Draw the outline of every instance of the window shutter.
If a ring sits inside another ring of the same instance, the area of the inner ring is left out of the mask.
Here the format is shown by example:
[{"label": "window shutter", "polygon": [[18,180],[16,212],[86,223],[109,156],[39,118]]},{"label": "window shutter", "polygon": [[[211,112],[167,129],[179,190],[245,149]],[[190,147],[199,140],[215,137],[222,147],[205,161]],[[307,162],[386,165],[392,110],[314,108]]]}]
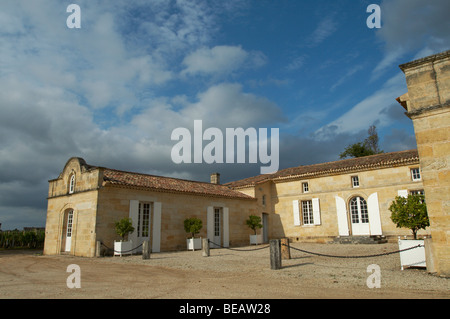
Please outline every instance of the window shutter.
[{"label": "window shutter", "polygon": [[[209,206],[208,208],[207,206],[207,238],[212,242],[214,239],[214,208],[213,206]],[[216,248],[216,246],[212,244],[211,243],[210,247]]]},{"label": "window shutter", "polygon": [[131,218],[132,222],[132,226],[134,227],[135,231],[134,231],[128,235],[128,240],[132,240],[135,244],[137,241],[137,227],[139,211],[139,201],[137,200],[130,200],[129,218]]},{"label": "window shutter", "polygon": [[293,209],[294,225],[296,226],[300,226],[301,224],[300,218],[299,205],[299,201],[297,200],[293,200]]},{"label": "window shutter", "polygon": [[153,217],[153,227],[152,232],[153,230],[152,245],[152,252],[160,252],[161,231],[161,209],[162,205],[161,202],[154,202]]},{"label": "window shutter", "polygon": [[223,246],[225,247],[229,247],[229,208],[227,207],[223,207]]},{"label": "window shutter", "polygon": [[398,190],[398,196],[402,197],[407,198],[408,195],[408,191],[406,190]]},{"label": "window shutter", "polygon": [[340,196],[335,196],[336,205],[337,211],[338,226],[339,236],[348,236],[349,234],[349,230],[347,217],[346,204],[343,198],[339,197]]},{"label": "window shutter", "polygon": [[320,208],[319,203],[319,199],[317,198],[313,198],[312,201],[313,213],[313,217],[314,225],[320,225],[321,223]]},{"label": "window shutter", "polygon": [[380,217],[379,206],[378,197],[377,193],[374,193],[369,196],[367,203],[368,205],[368,210],[370,229],[370,234],[373,235],[382,235],[381,219]]}]

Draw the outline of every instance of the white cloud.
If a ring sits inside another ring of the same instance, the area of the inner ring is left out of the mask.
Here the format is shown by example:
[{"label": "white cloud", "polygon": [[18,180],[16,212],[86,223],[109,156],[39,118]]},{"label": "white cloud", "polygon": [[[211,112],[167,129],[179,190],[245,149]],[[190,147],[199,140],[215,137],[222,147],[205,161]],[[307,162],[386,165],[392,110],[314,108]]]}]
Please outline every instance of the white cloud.
[{"label": "white cloud", "polygon": [[377,64],[373,71],[372,80],[379,78],[386,70],[395,67],[399,64],[405,62],[401,60],[404,55],[410,52],[422,52],[417,58],[447,50],[450,46],[450,19],[448,19],[448,12],[450,12],[450,2],[447,0],[391,0],[387,1],[383,1],[380,6],[382,10],[382,26],[377,32],[378,38],[382,40],[385,45],[385,50],[383,59]]},{"label": "white cloud", "polygon": [[326,17],[320,21],[317,27],[308,39],[308,46],[310,47],[314,47],[318,45],[323,42],[323,41],[334,33],[337,29],[337,23],[333,17],[334,16],[328,16]]},{"label": "white cloud", "polygon": [[299,69],[305,64],[306,56],[304,55],[300,56],[299,56],[293,59],[286,68],[289,71],[295,71]]},{"label": "white cloud", "polygon": [[191,75],[202,74],[206,75],[217,74],[229,74],[243,67],[249,68],[254,67],[258,67],[265,64],[266,57],[260,52],[248,52],[244,50],[239,46],[229,46],[223,45],[221,46],[216,46],[210,49],[208,48],[201,48],[190,54],[184,58],[183,63],[186,67],[181,73],[183,75]]},{"label": "white cloud", "polygon": [[389,79],[382,87],[382,88],[355,105],[348,111],[335,120],[316,131],[317,138],[327,139],[337,134],[349,133],[367,130],[369,126],[375,123],[379,123],[376,127],[383,127],[391,124],[392,120],[384,110],[395,102],[395,99],[407,90],[403,73],[399,71],[396,75]]},{"label": "white cloud", "polygon": [[338,87],[343,84],[352,76],[359,71],[363,69],[363,65],[356,65],[352,67],[342,76],[342,77],[331,86],[330,91],[333,91]]}]

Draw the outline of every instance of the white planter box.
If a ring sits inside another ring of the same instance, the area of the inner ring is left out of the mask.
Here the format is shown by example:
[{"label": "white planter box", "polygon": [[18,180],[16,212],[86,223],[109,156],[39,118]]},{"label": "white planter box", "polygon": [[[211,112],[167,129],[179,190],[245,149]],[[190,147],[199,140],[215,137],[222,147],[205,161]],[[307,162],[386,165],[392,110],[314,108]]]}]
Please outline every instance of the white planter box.
[{"label": "white planter box", "polygon": [[424,240],[401,240],[400,238],[398,242],[399,246],[399,250],[402,250],[414,247],[420,244],[421,247],[414,248],[409,250],[400,252],[401,271],[406,267],[426,267],[426,261],[424,244]]},{"label": "white planter box", "polygon": [[202,238],[190,238],[186,240],[187,242],[187,249],[190,250],[202,249]]},{"label": "white planter box", "polygon": [[261,234],[259,235],[250,235],[250,242],[251,246],[253,244],[257,245],[258,244],[262,244],[263,240],[263,235]]},{"label": "white planter box", "polygon": [[120,256],[128,254],[132,255],[132,242],[131,240],[129,241],[114,241],[114,255],[118,255]]}]

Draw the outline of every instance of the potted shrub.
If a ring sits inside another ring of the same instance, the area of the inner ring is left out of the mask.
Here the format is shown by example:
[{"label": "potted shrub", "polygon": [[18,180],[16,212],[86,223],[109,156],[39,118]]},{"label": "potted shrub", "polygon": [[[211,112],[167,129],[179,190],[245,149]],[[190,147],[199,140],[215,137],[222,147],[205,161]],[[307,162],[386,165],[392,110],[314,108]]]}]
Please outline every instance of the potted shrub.
[{"label": "potted shrub", "polygon": [[247,226],[254,231],[254,235],[250,235],[250,244],[257,244],[262,243],[262,234],[258,235],[257,234],[257,229],[261,229],[263,226],[261,223],[261,217],[253,215],[250,215],[248,220],[246,222]]},{"label": "potted shrub", "polygon": [[131,218],[123,218],[115,223],[115,230],[118,235],[122,238],[119,242],[115,241],[114,242],[114,255],[118,255],[122,256],[122,254],[132,254],[132,242],[131,240],[127,241],[125,241],[125,237],[128,237],[128,234],[132,233],[134,231],[134,227],[132,226],[132,222]]},{"label": "potted shrub", "polygon": [[424,196],[416,194],[409,194],[407,197],[397,196],[388,209],[391,211],[391,220],[395,223],[398,228],[409,228],[413,234],[413,240],[401,239],[399,238],[399,249],[402,250],[420,245],[421,247],[400,252],[401,265],[402,271],[404,266],[411,266],[426,267],[425,258],[424,240],[417,240],[417,233],[420,229],[424,229],[430,225],[427,213],[427,209]]},{"label": "potted shrub", "polygon": [[202,228],[202,223],[201,219],[193,217],[185,220],[184,221],[184,228],[186,232],[187,233],[191,234],[192,237],[187,239],[187,249],[190,250],[201,249],[202,247],[202,242],[201,238],[195,238],[195,235],[199,233]]}]

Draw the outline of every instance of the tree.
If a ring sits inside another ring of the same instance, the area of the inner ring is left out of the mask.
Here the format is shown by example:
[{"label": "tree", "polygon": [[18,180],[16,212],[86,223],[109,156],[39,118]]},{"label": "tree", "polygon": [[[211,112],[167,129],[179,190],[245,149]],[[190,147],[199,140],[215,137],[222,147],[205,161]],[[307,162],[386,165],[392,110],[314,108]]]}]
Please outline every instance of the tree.
[{"label": "tree", "polygon": [[371,125],[368,130],[368,134],[369,136],[365,139],[364,144],[375,154],[383,153],[383,151],[379,149],[379,148],[378,144],[379,140],[377,132],[376,127],[375,125]]},{"label": "tree", "polygon": [[395,223],[398,228],[407,228],[411,229],[415,240],[417,238],[417,230],[424,229],[430,225],[427,213],[427,208],[425,203],[425,199],[423,195],[413,194],[415,195],[410,194],[406,197],[397,196],[388,209],[392,212],[391,216],[391,220]]},{"label": "tree", "polygon": [[131,218],[124,218],[115,223],[115,229],[117,234],[122,237],[122,240],[124,240],[126,236],[134,231],[134,227],[132,226],[132,222]]},{"label": "tree", "polygon": [[368,137],[362,142],[358,142],[354,144],[347,146],[345,150],[340,154],[340,158],[355,157],[361,157],[378,154],[383,153],[383,151],[379,149],[378,142],[379,140],[375,125],[371,125],[368,130]]},{"label": "tree", "polygon": [[261,223],[261,217],[253,215],[250,215],[248,220],[246,220],[246,224],[253,230],[255,235],[256,235],[256,230],[262,228],[263,226]]},{"label": "tree", "polygon": [[195,236],[195,234],[198,234],[202,228],[202,221],[198,218],[193,217],[185,220],[184,221],[184,228],[186,232],[191,234],[193,239]]},{"label": "tree", "polygon": [[359,142],[354,144],[347,146],[345,150],[340,155],[341,159],[349,157],[362,157],[371,155],[375,155],[374,154],[365,144],[366,143]]}]

